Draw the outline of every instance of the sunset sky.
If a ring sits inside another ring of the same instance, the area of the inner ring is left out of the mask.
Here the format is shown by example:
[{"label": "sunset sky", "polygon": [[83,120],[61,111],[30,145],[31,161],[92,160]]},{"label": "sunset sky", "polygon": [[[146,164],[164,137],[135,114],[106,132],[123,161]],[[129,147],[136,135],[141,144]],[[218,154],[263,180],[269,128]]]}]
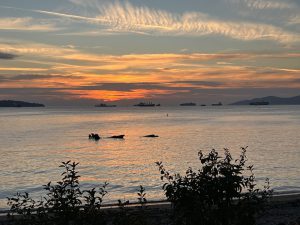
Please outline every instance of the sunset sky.
[{"label": "sunset sky", "polygon": [[286,97],[300,94],[300,0],[294,0],[131,0],[127,1],[97,0],[0,0],[0,99],[9,99],[39,102],[51,105],[87,105],[107,101],[114,101],[123,106],[144,100],[173,105],[183,102],[210,103],[221,101],[227,103],[239,100],[272,95]]}]

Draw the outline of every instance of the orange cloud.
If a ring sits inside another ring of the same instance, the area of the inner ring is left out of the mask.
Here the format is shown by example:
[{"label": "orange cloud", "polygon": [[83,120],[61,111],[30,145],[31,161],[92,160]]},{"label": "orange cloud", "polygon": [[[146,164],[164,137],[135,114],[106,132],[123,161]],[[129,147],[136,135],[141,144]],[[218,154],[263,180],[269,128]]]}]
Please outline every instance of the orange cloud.
[{"label": "orange cloud", "polygon": [[[158,96],[175,94],[181,92],[187,92],[198,89],[254,88],[298,87],[300,71],[294,61],[299,58],[300,53],[275,53],[271,54],[249,53],[215,53],[211,54],[195,53],[186,53],[178,54],[174,53],[158,54],[138,54],[116,55],[92,54],[83,52],[75,48],[36,44],[22,44],[0,44],[0,51],[20,55],[9,62],[5,61],[5,66],[0,67],[0,88],[60,88],[61,93],[69,94],[70,98],[102,99],[108,101],[113,101],[125,99],[152,98]],[[119,86],[114,90],[115,86],[108,90],[102,87],[101,85],[114,83],[128,85],[126,84],[152,84],[157,85],[148,90],[146,85],[140,87],[136,85],[126,89]],[[272,65],[279,61],[284,65],[293,65],[286,68]],[[261,66],[250,66],[252,61],[259,61]],[[94,87],[89,89],[85,87]]]},{"label": "orange cloud", "polygon": [[42,68],[32,68],[16,67],[0,67],[0,71],[24,71],[35,72],[48,71],[48,69]]},{"label": "orange cloud", "polygon": [[[177,93],[179,92],[175,90],[163,90],[155,89],[151,90],[143,89],[134,89],[130,91],[120,91],[98,90],[72,90],[60,91],[62,92],[72,94],[74,98],[92,99],[99,100],[108,101],[112,101],[135,99],[151,98],[156,97],[159,95],[168,95]],[[188,92],[186,91],[178,91],[180,92]]]}]

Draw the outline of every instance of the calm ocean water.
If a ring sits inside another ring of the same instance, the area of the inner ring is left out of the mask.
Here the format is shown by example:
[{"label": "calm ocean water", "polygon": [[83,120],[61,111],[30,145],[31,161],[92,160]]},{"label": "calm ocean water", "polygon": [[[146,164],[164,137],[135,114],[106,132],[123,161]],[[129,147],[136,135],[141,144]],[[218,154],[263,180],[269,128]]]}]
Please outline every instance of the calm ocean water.
[{"label": "calm ocean water", "polygon": [[[118,199],[124,199],[135,200],[138,187],[142,184],[146,189],[148,199],[163,199],[163,193],[161,189],[162,183],[155,162],[162,160],[168,170],[175,172],[184,172],[186,168],[191,166],[195,169],[198,164],[197,153],[200,149],[206,152],[213,148],[222,151],[223,147],[229,148],[234,156],[238,156],[241,147],[249,146],[247,154],[250,162],[256,166],[255,174],[260,183],[268,176],[272,187],[278,193],[300,192],[300,106],[223,106],[221,107],[196,107],[114,108],[0,108],[0,208],[6,208],[6,198],[16,193],[26,191],[38,196],[41,194],[41,186],[49,181],[58,181],[61,169],[57,167],[61,161],[73,160],[81,163],[78,168],[82,176],[81,181],[84,188],[93,187],[106,181],[110,182],[106,202],[114,202]],[[125,134],[125,140],[101,139],[98,143],[87,139],[90,132],[96,132],[105,137],[117,134]],[[160,138],[145,138],[141,136],[154,133]]]}]

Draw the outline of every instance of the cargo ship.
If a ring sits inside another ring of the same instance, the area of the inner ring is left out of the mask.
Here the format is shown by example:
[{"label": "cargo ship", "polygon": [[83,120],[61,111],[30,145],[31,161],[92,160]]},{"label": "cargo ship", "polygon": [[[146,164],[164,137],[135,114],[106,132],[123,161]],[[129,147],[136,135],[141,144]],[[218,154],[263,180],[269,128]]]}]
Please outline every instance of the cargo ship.
[{"label": "cargo ship", "polygon": [[144,102],[140,102],[140,103],[134,105],[134,106],[143,107],[154,107],[155,105],[155,104],[151,102],[146,102],[148,103]]}]

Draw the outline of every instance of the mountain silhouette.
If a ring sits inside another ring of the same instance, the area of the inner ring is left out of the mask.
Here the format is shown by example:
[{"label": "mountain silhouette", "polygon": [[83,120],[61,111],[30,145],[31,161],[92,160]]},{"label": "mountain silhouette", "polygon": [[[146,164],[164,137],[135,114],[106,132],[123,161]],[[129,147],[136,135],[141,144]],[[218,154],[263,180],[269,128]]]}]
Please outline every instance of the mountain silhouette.
[{"label": "mountain silhouette", "polygon": [[21,101],[5,100],[0,100],[0,107],[45,107],[45,105],[37,103],[32,103]]},{"label": "mountain silhouette", "polygon": [[283,98],[275,96],[269,96],[260,98],[256,98],[249,100],[244,100],[232,103],[229,105],[248,105],[252,103],[266,102],[270,104],[271,105],[299,105],[300,103],[300,95],[298,96],[291,97],[285,98]]}]

